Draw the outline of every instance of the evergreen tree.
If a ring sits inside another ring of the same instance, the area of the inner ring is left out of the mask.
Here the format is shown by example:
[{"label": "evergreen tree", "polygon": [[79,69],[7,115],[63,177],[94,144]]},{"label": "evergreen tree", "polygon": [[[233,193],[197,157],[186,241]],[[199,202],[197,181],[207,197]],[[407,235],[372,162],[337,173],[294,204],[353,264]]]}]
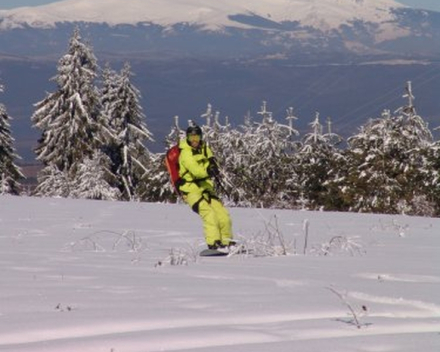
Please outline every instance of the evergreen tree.
[{"label": "evergreen tree", "polygon": [[[178,198],[170,181],[170,177],[165,166],[165,153],[151,153],[151,164],[149,172],[148,182],[145,185],[145,189],[144,194],[141,194],[141,198],[153,202],[164,202],[162,201],[176,202]],[[167,151],[173,146],[179,143],[180,140],[185,138],[185,131],[182,131],[179,126],[178,116],[174,116],[174,123],[169,134],[165,139],[166,151]]]},{"label": "evergreen tree", "polygon": [[352,204],[352,210],[370,212],[393,213],[405,212],[410,213],[416,212],[413,205],[415,199],[419,199],[426,193],[425,184],[427,170],[426,157],[432,144],[432,136],[426,124],[420,116],[416,114],[410,84],[408,84],[405,97],[409,98],[409,104],[397,110],[394,117],[389,110],[384,111],[381,118],[369,121],[366,125],[362,127],[360,133],[349,139],[348,160],[349,158],[348,183],[344,193],[348,202]]},{"label": "evergreen tree", "polygon": [[[57,90],[47,95],[45,99],[36,104],[37,109],[32,117],[33,124],[43,132],[35,151],[38,160],[42,162],[45,168],[49,168],[47,172],[43,170],[39,178],[40,183],[45,182],[45,175],[53,175],[54,168],[68,178],[70,183],[74,184],[80,166],[86,158],[90,158],[95,149],[99,148],[99,131],[97,121],[99,109],[99,102],[97,90],[94,84],[97,68],[97,62],[91,48],[82,42],[78,27],[74,32],[69,44],[68,52],[59,61],[57,69],[58,73],[52,80],[57,83]],[[42,194],[43,187],[36,192]]]},{"label": "evergreen tree", "polygon": [[120,196],[119,191],[117,188],[111,186],[107,180],[109,176],[108,166],[110,162],[109,158],[105,154],[100,151],[95,151],[91,158],[86,158],[80,165],[76,182],[72,196],[78,198],[101,200],[118,200]]},{"label": "evergreen tree", "polygon": [[[9,194],[18,195],[20,186],[19,180],[24,177],[19,167],[15,164],[14,160],[19,158],[13,146],[14,140],[11,135],[10,124],[9,122],[11,119],[7,112],[6,107],[2,104],[0,104],[0,194]],[[0,93],[3,92],[4,87],[0,84]]]},{"label": "evergreen tree", "polygon": [[317,113],[315,119],[310,125],[313,131],[305,136],[303,144],[301,148],[295,157],[294,167],[298,175],[299,191],[301,198],[298,200],[303,202],[302,206],[311,209],[316,209],[323,208],[327,210],[339,210],[340,202],[337,191],[338,187],[334,184],[334,180],[339,178],[343,161],[343,157],[334,145],[334,141],[338,142],[342,139],[336,135],[332,133],[330,127],[328,133],[324,133],[322,124],[319,119],[319,113]]},{"label": "evergreen tree", "polygon": [[297,147],[297,143],[291,137],[298,134],[293,128],[275,121],[271,112],[267,111],[267,104],[263,102],[262,109],[258,114],[262,116],[262,121],[254,123],[248,118],[245,125],[241,126],[243,132],[227,133],[230,135],[229,142],[233,157],[226,159],[227,170],[233,181],[236,194],[235,198],[240,204],[248,206],[275,207],[291,207],[293,200],[296,196],[296,175],[292,166],[293,154]]},{"label": "evergreen tree", "polygon": [[212,114],[212,106],[208,104],[207,110],[201,117],[207,119],[207,124],[203,126],[204,138],[212,150],[217,164],[222,172],[221,176],[215,180],[215,184],[217,193],[226,202],[232,201],[234,203],[244,196],[242,190],[231,183],[234,179],[234,175],[230,174],[237,162],[236,159],[239,155],[239,151],[235,149],[236,141],[242,138],[240,132],[232,129],[226,117],[224,126],[220,121],[220,112],[218,111]]},{"label": "evergreen tree", "polygon": [[130,79],[132,75],[130,65],[126,62],[119,75],[108,69],[104,78],[104,88],[102,96],[103,115],[107,133],[106,152],[109,156],[112,164],[111,169],[117,180],[117,185],[122,195],[122,199],[127,200],[139,199],[143,193],[145,195],[152,162],[150,153],[145,145],[145,141],[152,141],[152,135],[149,131],[144,121],[145,117],[139,102],[141,96],[139,90],[132,84]]},{"label": "evergreen tree", "polygon": [[[219,115],[210,104],[202,117],[208,121],[202,130],[220,164],[228,201],[240,206],[290,208],[301,206],[312,209],[393,213],[404,213],[422,215],[440,215],[440,142],[434,143],[427,125],[415,111],[410,82],[407,91],[408,104],[400,108],[392,115],[390,111],[384,111],[381,117],[370,121],[360,128],[360,132],[348,139],[348,148],[342,151],[337,148],[342,139],[332,131],[330,119],[326,134],[317,114],[311,125],[313,131],[306,135],[302,143],[294,140],[298,133],[293,128],[295,117],[291,108],[287,110],[288,125],[277,123],[264,102],[260,114],[263,120],[255,123],[249,113],[245,118],[245,123],[236,130],[227,121],[223,126],[219,121]],[[162,179],[163,174],[156,168],[156,193],[167,199],[166,192],[159,190],[165,186],[169,189],[168,177]],[[173,141],[167,144],[172,145],[180,129],[174,128],[171,133]]]},{"label": "evergreen tree", "polygon": [[424,167],[420,170],[423,177],[421,184],[424,189],[423,194],[418,196],[415,196],[413,200],[413,209],[415,214],[429,216],[440,216],[440,141],[435,141],[426,151],[422,156],[425,160]]},{"label": "evergreen tree", "polygon": [[70,196],[74,191],[74,184],[70,178],[67,171],[60,171],[55,164],[49,164],[41,170],[38,176],[38,186],[35,191],[35,195],[43,197],[61,197],[66,198]]}]

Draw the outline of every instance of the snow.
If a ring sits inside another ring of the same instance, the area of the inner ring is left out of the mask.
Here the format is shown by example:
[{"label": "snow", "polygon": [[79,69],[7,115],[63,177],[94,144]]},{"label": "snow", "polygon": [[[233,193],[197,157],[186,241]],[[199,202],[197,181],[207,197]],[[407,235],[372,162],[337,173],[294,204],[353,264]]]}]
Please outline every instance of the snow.
[{"label": "snow", "polygon": [[[230,208],[235,231],[240,239],[250,244],[276,225],[288,246],[290,255],[276,257],[243,255],[219,258],[200,258],[194,254],[203,248],[200,219],[186,205],[175,205],[0,196],[0,351],[17,352],[62,352],[232,351],[247,352],[270,351],[375,351],[438,351],[440,347],[440,219],[416,217]],[[170,265],[170,250],[186,259],[186,265]],[[328,244],[335,238],[346,239],[344,247],[332,247]],[[309,242],[304,255],[305,235]],[[359,328],[353,324],[354,317],[359,321]]]},{"label": "snow", "polygon": [[394,20],[394,15],[390,12],[390,8],[402,8],[406,6],[392,0],[236,0],[208,1],[204,0],[66,0],[36,7],[26,7],[0,11],[0,17],[4,17],[1,27],[6,28],[21,26],[22,22],[37,27],[53,27],[56,22],[70,22],[79,21],[105,23],[112,25],[121,24],[136,24],[140,22],[150,22],[164,26],[170,26],[176,23],[189,23],[201,25],[207,29],[217,30],[225,26],[247,27],[230,19],[230,15],[242,14],[247,15],[255,14],[273,21],[299,21],[304,25],[310,26],[324,30],[338,29],[341,24],[348,24],[355,20],[360,20],[366,22],[378,22],[384,25],[383,31],[389,34],[390,30],[397,30],[394,25],[390,27],[389,22]]}]

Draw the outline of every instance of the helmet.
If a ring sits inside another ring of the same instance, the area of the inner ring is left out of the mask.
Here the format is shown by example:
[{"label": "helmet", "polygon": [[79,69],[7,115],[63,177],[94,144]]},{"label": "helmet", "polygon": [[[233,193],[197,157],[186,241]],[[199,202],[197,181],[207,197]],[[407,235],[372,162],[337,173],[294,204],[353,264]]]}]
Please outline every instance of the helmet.
[{"label": "helmet", "polygon": [[200,135],[198,136],[202,137],[202,129],[197,125],[192,125],[187,128],[186,133],[187,136],[192,135]]}]

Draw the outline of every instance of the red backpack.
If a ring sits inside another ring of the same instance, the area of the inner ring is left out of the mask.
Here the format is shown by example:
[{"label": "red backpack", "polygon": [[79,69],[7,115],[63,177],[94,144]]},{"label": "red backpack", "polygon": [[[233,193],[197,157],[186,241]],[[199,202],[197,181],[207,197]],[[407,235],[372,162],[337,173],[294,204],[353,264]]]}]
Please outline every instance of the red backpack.
[{"label": "red backpack", "polygon": [[181,194],[178,188],[179,184],[179,181],[181,178],[179,174],[179,163],[180,149],[178,145],[176,145],[172,147],[166,152],[165,160],[165,164],[167,168],[170,178],[171,183],[177,195]]}]

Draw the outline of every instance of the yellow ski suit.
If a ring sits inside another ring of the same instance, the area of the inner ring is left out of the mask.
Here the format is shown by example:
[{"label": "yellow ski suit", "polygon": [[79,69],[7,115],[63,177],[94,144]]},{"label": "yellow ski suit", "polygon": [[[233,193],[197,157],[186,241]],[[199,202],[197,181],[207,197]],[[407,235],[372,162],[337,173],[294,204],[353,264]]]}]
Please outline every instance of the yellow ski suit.
[{"label": "yellow ski suit", "polygon": [[229,213],[215,193],[213,182],[207,173],[207,169],[210,164],[213,154],[211,150],[203,140],[197,149],[192,148],[188,143],[186,139],[180,141],[179,146],[180,150],[179,165],[179,172],[180,176],[183,180],[179,187],[185,201],[202,219],[205,238],[207,245],[214,245],[218,241],[223,245],[228,245],[232,238],[232,225]]}]

